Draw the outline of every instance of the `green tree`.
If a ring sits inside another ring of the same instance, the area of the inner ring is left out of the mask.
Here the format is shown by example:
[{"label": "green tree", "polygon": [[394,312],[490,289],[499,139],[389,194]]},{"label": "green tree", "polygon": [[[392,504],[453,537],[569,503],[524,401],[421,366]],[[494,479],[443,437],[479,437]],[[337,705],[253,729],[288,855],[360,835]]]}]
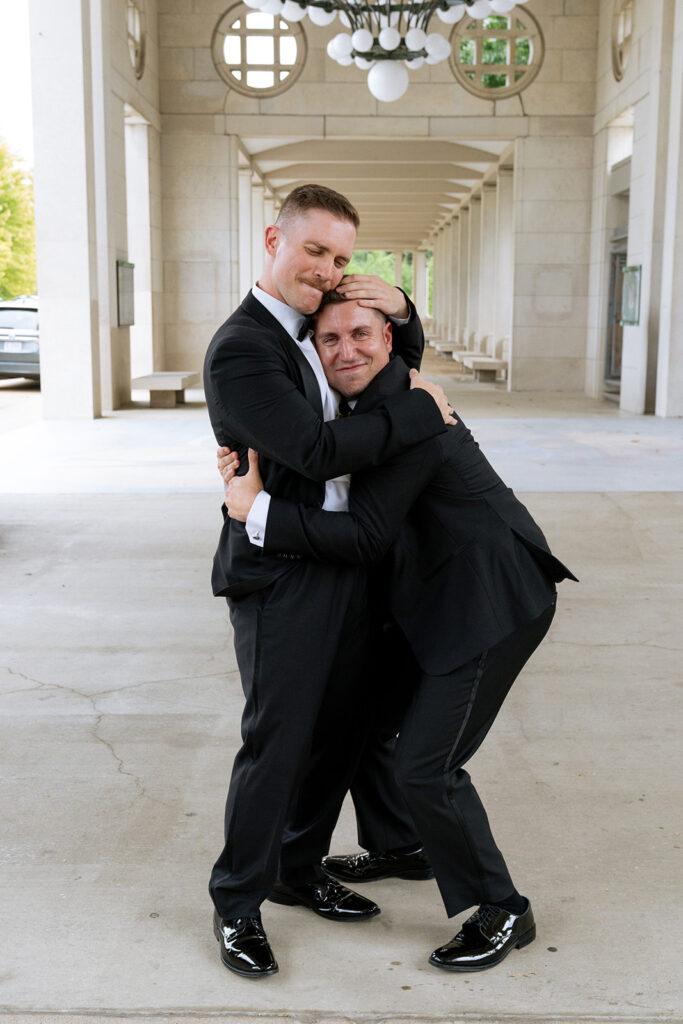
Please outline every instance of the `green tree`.
[{"label": "green tree", "polygon": [[19,166],[17,159],[4,143],[0,140],[0,298],[11,298],[20,294],[32,294],[36,292],[35,224],[32,177]]},{"label": "green tree", "polygon": [[[346,273],[376,275],[391,284],[394,284],[394,252],[385,250],[374,250],[370,251],[354,251],[352,258],[346,269]],[[402,271],[402,289],[412,298],[412,253],[407,251],[403,254]]]}]

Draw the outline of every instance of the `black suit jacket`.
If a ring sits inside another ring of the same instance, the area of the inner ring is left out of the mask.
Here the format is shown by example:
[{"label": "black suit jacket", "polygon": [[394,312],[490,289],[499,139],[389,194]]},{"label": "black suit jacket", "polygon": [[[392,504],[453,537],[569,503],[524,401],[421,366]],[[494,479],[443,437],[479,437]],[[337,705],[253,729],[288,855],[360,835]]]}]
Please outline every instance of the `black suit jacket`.
[{"label": "black suit jacket", "polygon": [[[301,350],[275,318],[250,292],[241,305],[216,332],[206,353],[204,368],[204,385],[210,419],[218,444],[229,446],[240,455],[241,472],[247,472],[247,447],[258,449],[265,487],[270,493],[311,506],[320,506],[324,499],[324,481],[385,461],[414,443],[446,430],[435,403],[424,390],[391,394],[364,415],[323,423],[320,390],[314,373]],[[243,524],[225,518],[213,565],[212,586],[215,595],[237,596],[264,587],[293,565],[281,556],[282,552],[258,548],[250,543]],[[394,330],[395,343],[411,364],[418,367],[425,342],[420,322],[411,303],[411,322]]]},{"label": "black suit jacket", "polygon": [[[554,599],[555,582],[575,576],[552,555],[542,531],[527,510],[491,467],[465,424],[459,419],[457,424],[373,469],[353,474],[349,513],[324,512],[272,497],[266,528],[265,549],[294,552],[313,558],[369,563],[388,554],[389,608],[408,639],[422,670],[435,675],[445,674],[490,647],[542,612]],[[408,387],[408,370],[397,358],[381,371],[358,401],[351,419]]]}]

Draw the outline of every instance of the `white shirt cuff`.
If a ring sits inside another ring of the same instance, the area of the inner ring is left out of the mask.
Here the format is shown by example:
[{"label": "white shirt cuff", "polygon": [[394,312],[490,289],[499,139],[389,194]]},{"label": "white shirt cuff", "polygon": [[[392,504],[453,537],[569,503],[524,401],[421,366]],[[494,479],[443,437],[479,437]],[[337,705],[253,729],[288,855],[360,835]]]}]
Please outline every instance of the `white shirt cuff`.
[{"label": "white shirt cuff", "polygon": [[410,315],[405,318],[400,318],[393,316],[389,316],[388,319],[396,326],[404,326],[410,322]]},{"label": "white shirt cuff", "polygon": [[256,546],[260,547],[264,547],[266,524],[271,497],[266,491],[262,490],[258,494],[253,503],[246,521],[246,529],[250,542]]}]

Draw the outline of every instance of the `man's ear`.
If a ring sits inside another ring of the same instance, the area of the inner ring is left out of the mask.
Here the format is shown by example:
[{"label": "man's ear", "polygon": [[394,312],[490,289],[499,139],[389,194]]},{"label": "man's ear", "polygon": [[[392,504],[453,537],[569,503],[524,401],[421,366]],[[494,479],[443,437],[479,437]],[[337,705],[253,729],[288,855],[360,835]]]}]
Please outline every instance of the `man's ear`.
[{"label": "man's ear", "polygon": [[275,256],[280,242],[281,234],[281,229],[273,224],[265,228],[265,249],[269,256],[273,257]]},{"label": "man's ear", "polygon": [[384,327],[383,332],[384,338],[386,345],[388,353],[391,353],[393,344],[393,326],[391,322],[387,321]]}]

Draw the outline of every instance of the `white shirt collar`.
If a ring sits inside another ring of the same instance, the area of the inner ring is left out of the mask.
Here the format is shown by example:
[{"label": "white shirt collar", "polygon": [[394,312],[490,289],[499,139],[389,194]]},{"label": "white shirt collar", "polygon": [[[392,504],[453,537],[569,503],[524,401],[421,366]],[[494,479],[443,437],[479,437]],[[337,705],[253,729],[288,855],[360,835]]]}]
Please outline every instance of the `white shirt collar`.
[{"label": "white shirt collar", "polygon": [[306,318],[305,316],[283,302],[263,290],[255,283],[251,289],[254,296],[275,318],[293,339],[297,341],[299,332]]}]

